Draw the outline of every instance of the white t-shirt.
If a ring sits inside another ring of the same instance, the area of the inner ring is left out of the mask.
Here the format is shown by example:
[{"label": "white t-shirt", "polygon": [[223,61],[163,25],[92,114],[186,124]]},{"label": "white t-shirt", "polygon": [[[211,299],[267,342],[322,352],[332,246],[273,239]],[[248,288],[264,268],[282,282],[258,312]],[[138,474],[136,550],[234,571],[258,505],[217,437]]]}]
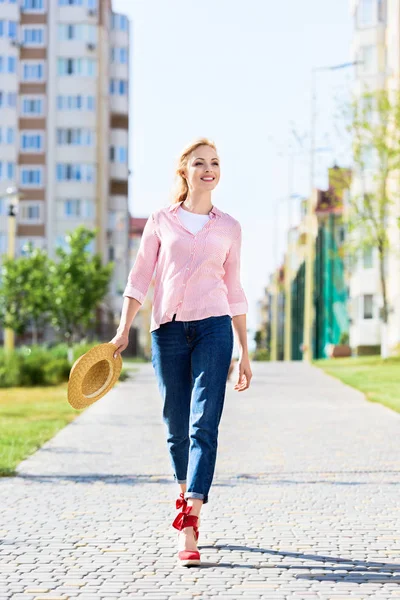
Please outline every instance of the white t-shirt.
[{"label": "white t-shirt", "polygon": [[192,213],[184,209],[180,206],[178,209],[178,214],[179,218],[184,226],[190,231],[194,234],[201,230],[204,225],[209,221],[211,215],[207,214],[206,215],[200,214]]}]

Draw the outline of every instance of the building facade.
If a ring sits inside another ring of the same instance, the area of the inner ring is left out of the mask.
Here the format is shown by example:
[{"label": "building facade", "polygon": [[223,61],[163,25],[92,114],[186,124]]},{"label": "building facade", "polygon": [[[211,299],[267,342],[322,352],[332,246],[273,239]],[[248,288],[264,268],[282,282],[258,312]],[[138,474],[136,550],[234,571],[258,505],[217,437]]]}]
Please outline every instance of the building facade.
[{"label": "building facade", "polygon": [[118,315],[122,302],[122,293],[129,268],[128,246],[129,230],[128,193],[129,75],[129,22],[125,16],[112,12],[111,0],[2,0],[0,17],[0,255],[7,251],[7,207],[6,188],[16,186],[21,194],[17,218],[16,256],[22,255],[28,241],[47,251],[51,258],[55,258],[56,246],[67,247],[66,234],[80,225],[99,230],[95,241],[89,251],[101,253],[103,263],[115,260],[115,268],[107,304]]},{"label": "building facade", "polygon": [[[378,351],[382,340],[382,335],[386,336],[389,353],[400,343],[400,289],[399,230],[396,217],[400,206],[395,206],[393,214],[389,215],[388,230],[391,250],[388,254],[386,264],[389,317],[388,328],[383,328],[381,316],[383,303],[377,248],[372,248],[360,254],[352,270],[350,285],[351,311],[350,344],[356,352],[367,352]],[[355,86],[355,93],[359,95],[368,90],[387,89],[398,90],[400,81],[400,0],[351,0],[351,10],[354,21],[354,35],[352,47],[352,59],[363,62],[357,66]],[[353,179],[352,191],[356,196],[373,190],[373,164],[369,174],[361,180],[355,171]]]}]

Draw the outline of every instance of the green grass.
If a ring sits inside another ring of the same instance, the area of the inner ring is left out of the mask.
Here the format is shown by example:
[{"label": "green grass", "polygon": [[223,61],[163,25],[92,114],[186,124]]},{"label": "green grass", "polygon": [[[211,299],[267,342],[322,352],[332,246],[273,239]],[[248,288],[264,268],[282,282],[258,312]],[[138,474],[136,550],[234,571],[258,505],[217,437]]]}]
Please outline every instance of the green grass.
[{"label": "green grass", "polygon": [[81,411],[77,411],[70,406],[67,400],[67,382],[57,386],[28,388],[24,387],[7,388],[0,391],[0,476],[11,475],[15,474],[15,469],[19,462],[35,451],[54,435],[59,430],[76,417]]},{"label": "green grass", "polygon": [[[0,389],[0,476],[11,476],[15,474],[15,469],[20,462],[34,452],[66,425],[77,417],[84,409],[79,411],[72,408],[67,400],[67,382],[56,386],[36,387],[13,387]],[[130,368],[129,376],[137,370]]]},{"label": "green grass", "polygon": [[314,361],[314,364],[319,367],[327,373],[337,378],[343,382],[363,392],[369,401],[380,403],[400,413],[400,357],[390,358],[384,360],[377,356],[367,356],[365,357],[357,357],[337,359],[321,360]]}]

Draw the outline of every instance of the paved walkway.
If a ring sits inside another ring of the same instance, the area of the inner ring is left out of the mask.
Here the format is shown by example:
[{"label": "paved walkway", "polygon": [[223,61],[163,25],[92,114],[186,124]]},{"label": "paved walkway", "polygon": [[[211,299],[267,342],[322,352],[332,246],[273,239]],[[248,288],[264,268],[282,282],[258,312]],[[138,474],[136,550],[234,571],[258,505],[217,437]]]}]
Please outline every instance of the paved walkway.
[{"label": "paved walkway", "polygon": [[381,405],[369,403],[359,394],[313,368],[297,363],[290,365],[253,363],[252,389],[240,394],[233,390],[234,380],[228,384],[226,402],[221,424],[217,468],[208,504],[203,507],[199,544],[204,566],[187,569],[176,565],[176,532],[170,525],[176,513],[174,506],[177,490],[172,478],[160,414],[161,404],[151,364],[144,364],[133,381],[118,384],[110,393],[63,430],[32,457],[20,465],[18,477],[0,480],[0,600],[141,598],[164,600],[220,598],[334,599],[400,597],[400,473],[399,464],[400,416]]}]

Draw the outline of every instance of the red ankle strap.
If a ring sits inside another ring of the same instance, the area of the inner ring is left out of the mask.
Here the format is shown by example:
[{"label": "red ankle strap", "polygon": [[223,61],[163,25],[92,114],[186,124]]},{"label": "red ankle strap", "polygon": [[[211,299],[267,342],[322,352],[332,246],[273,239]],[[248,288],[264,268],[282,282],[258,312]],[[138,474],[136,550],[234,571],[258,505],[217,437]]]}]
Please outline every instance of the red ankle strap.
[{"label": "red ankle strap", "polygon": [[197,531],[197,525],[198,517],[194,515],[189,514],[193,506],[186,506],[176,517],[172,523],[173,527],[181,531],[184,527],[193,527]]},{"label": "red ankle strap", "polygon": [[176,501],[176,509],[182,508],[187,506],[187,502],[185,498],[184,497],[184,492],[180,493],[179,497]]}]

